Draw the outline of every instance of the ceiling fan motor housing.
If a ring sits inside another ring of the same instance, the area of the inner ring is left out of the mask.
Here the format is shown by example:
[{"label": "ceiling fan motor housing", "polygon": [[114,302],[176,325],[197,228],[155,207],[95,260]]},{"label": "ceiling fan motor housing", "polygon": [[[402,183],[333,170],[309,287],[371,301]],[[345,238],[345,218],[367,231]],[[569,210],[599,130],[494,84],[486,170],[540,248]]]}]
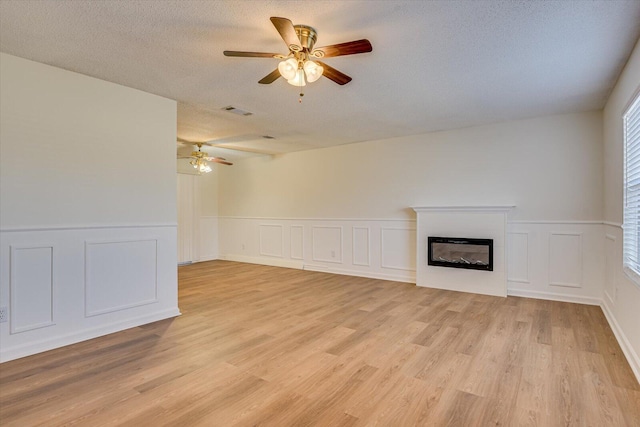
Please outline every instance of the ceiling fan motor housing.
[{"label": "ceiling fan motor housing", "polygon": [[303,25],[295,25],[294,28],[302,46],[303,50],[311,51],[317,39],[317,33],[315,29],[309,26]]}]

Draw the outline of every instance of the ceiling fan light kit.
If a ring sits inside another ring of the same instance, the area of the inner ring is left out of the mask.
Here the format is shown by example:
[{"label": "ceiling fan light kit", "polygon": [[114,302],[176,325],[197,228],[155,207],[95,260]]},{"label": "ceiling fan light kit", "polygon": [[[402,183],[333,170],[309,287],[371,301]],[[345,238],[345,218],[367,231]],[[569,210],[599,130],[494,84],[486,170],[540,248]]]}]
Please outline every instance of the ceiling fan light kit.
[{"label": "ceiling fan light kit", "polygon": [[294,58],[290,58],[279,63],[278,68],[279,73],[280,71],[281,76],[288,80],[295,78],[298,68],[298,62]]},{"label": "ceiling fan light kit", "polygon": [[314,46],[317,39],[317,33],[315,29],[306,25],[294,25],[288,18],[270,17],[271,21],[289,49],[289,53],[285,55],[274,53],[258,52],[224,51],[224,56],[235,57],[245,57],[274,58],[282,60],[276,69],[259,81],[260,84],[271,84],[281,76],[290,84],[299,87],[305,86],[307,82],[311,83],[317,81],[322,75],[340,85],[348,84],[353,78],[315,59],[364,53],[372,51],[371,43],[364,39],[316,48]]},{"label": "ceiling fan light kit", "polygon": [[322,75],[324,71],[324,68],[311,60],[307,60],[303,65],[303,68],[308,81],[311,83],[317,81]]},{"label": "ceiling fan light kit", "polygon": [[212,172],[212,169],[208,162],[213,162],[225,165],[233,165],[233,163],[229,162],[224,158],[218,157],[212,157],[208,155],[208,153],[201,151],[202,145],[212,145],[204,142],[193,142],[178,138],[178,142],[185,144],[191,144],[197,146],[198,150],[196,151],[192,151],[190,156],[186,157],[177,157],[180,159],[190,159],[189,164],[193,166],[197,170],[199,174]]},{"label": "ceiling fan light kit", "polygon": [[208,173],[212,171],[212,169],[205,160],[198,158],[199,159],[194,159],[189,162],[199,173]]}]

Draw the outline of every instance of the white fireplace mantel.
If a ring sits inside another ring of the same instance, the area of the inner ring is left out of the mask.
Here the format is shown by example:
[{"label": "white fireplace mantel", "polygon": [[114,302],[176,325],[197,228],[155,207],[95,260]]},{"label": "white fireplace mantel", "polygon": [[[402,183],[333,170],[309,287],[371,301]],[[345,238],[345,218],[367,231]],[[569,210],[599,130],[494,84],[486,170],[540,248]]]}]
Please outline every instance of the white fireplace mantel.
[{"label": "white fireplace mantel", "polygon": [[[506,238],[507,216],[515,205],[484,205],[480,206],[429,206],[411,207],[417,214],[417,239],[416,285],[458,291],[500,296],[507,296],[506,251]],[[429,236],[464,238],[481,238],[493,240],[493,271],[487,271],[450,268],[428,265],[427,258],[427,240]]]}]

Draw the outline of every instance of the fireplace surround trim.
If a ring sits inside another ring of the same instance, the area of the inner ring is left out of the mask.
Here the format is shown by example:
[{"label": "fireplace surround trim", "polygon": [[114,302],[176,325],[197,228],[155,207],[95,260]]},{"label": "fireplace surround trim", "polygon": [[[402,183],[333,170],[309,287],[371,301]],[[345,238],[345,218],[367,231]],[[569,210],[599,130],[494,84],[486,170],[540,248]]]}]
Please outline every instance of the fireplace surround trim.
[{"label": "fireplace surround trim", "polygon": [[[507,243],[507,219],[516,206],[510,205],[486,204],[488,205],[437,205],[411,207],[416,213],[416,286],[507,297],[506,247]],[[427,240],[428,236],[468,236],[489,238],[493,239],[494,271],[481,271],[469,269],[451,268],[444,268],[427,264]]]}]

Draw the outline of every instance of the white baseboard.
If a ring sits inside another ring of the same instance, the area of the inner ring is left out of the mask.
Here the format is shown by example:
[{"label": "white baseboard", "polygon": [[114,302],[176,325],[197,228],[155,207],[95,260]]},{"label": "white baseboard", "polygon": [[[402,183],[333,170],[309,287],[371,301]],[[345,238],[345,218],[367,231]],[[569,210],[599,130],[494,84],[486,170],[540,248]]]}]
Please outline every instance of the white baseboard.
[{"label": "white baseboard", "polygon": [[598,298],[555,293],[535,291],[520,289],[507,288],[507,296],[513,296],[546,300],[592,305],[601,305],[602,300]]},{"label": "white baseboard", "polygon": [[87,329],[70,334],[47,339],[12,348],[3,348],[0,351],[0,363],[39,353],[91,339],[139,326],[157,321],[182,315],[177,307],[167,310],[142,316],[124,321],[95,328]]},{"label": "white baseboard", "polygon": [[234,254],[229,254],[225,255],[221,255],[218,259],[264,265],[313,271],[369,278],[410,283],[415,283],[415,271],[407,271],[407,274],[392,274],[336,268],[335,266],[307,264],[302,261],[296,261],[280,259],[276,259],[267,257],[253,257]]},{"label": "white baseboard", "polygon": [[217,255],[212,255],[210,256],[202,256],[199,258],[197,262],[202,262],[211,261],[215,260],[220,259]]},{"label": "white baseboard", "polygon": [[400,275],[372,272],[354,270],[342,269],[320,265],[316,265],[304,264],[304,270],[322,272],[344,275],[361,277],[384,280],[409,283],[415,283],[415,272],[410,272],[406,275]]},{"label": "white baseboard", "polygon": [[618,324],[613,314],[610,310],[606,301],[602,301],[601,308],[628,362],[638,382],[640,383],[640,357],[634,350],[623,331]]},{"label": "white baseboard", "polygon": [[261,257],[256,257],[246,256],[234,254],[219,255],[219,259],[231,261],[242,262],[247,263],[264,265],[297,269],[303,269],[303,265],[304,265],[302,261],[294,261],[282,259],[275,258]]}]

